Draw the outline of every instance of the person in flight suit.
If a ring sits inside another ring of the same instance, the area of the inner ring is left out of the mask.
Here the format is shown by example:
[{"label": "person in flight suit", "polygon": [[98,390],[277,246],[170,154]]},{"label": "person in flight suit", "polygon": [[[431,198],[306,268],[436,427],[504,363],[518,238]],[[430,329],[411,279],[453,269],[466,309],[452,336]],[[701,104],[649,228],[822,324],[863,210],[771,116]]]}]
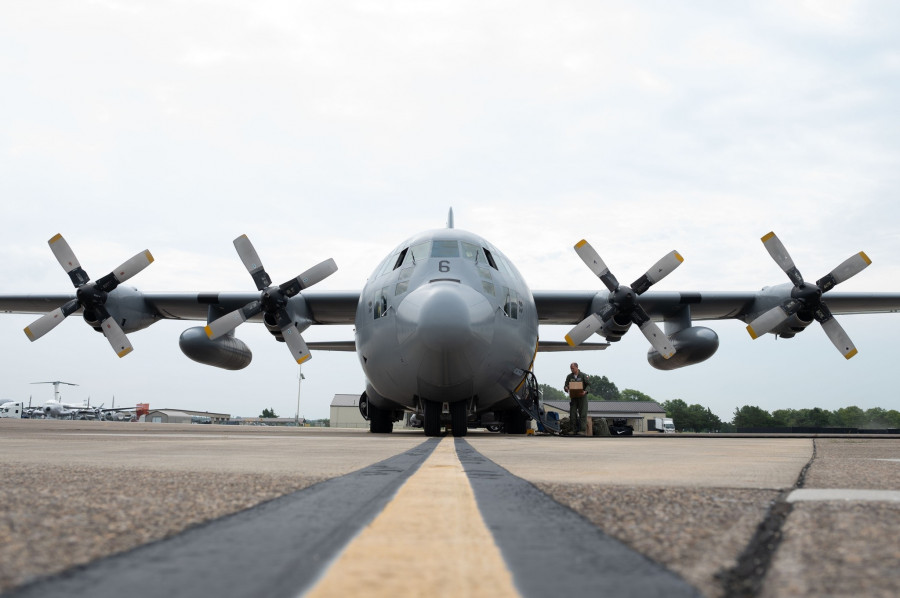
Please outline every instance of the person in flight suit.
[{"label": "person in flight suit", "polygon": [[[567,375],[565,380],[564,389],[570,396],[570,420],[572,427],[573,434],[584,434],[587,429],[587,413],[588,409],[587,392],[589,385],[589,381],[588,376],[579,370],[578,364],[573,362],[570,366],[571,373]],[[576,388],[579,384],[573,384],[570,390],[570,382],[580,383],[581,389]]]}]

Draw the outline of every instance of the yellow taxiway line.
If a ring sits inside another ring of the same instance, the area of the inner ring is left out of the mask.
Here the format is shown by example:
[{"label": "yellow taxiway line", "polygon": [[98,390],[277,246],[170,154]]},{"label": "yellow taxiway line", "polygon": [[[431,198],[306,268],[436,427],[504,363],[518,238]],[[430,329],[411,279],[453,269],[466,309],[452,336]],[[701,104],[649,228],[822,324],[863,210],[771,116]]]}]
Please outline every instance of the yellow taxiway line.
[{"label": "yellow taxiway line", "polygon": [[444,438],[418,471],[409,478],[381,513],[355,538],[306,595],[310,597],[364,595],[377,597],[418,596],[488,597],[493,598],[518,597],[511,575],[478,509],[473,491],[455,449],[453,438]]}]

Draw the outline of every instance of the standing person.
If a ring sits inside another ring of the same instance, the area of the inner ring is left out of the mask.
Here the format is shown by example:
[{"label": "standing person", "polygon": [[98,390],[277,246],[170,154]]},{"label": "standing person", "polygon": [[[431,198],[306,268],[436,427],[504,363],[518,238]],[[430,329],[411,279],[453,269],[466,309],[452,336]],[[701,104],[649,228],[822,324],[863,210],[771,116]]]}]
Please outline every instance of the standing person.
[{"label": "standing person", "polygon": [[587,413],[588,409],[587,390],[589,387],[589,380],[588,376],[579,370],[578,364],[573,362],[570,366],[571,373],[565,378],[564,390],[570,395],[570,422],[572,426],[573,434],[577,435],[586,433],[587,428]]}]

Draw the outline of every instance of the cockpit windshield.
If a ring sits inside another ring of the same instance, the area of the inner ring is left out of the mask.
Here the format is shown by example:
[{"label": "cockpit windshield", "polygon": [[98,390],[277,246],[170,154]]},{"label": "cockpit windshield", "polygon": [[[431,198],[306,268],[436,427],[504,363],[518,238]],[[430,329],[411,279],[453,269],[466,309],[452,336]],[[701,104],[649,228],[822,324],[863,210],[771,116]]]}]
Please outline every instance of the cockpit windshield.
[{"label": "cockpit windshield", "polygon": [[434,240],[432,246],[431,257],[436,258],[455,258],[460,256],[458,240]]}]

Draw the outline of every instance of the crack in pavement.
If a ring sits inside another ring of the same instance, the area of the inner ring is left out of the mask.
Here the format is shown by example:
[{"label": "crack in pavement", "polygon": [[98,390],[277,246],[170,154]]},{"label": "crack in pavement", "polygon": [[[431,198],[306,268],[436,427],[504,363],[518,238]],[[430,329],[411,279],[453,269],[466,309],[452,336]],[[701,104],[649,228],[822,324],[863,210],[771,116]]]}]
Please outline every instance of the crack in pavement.
[{"label": "crack in pavement", "polygon": [[793,508],[793,503],[786,501],[791,492],[804,486],[808,472],[817,455],[817,447],[815,438],[813,438],[813,451],[809,460],[801,470],[796,481],[792,487],[779,493],[763,520],[757,528],[756,532],[738,558],[735,567],[715,575],[722,583],[724,595],[737,598],[753,598],[759,594],[773,558],[783,538],[782,529]]}]

